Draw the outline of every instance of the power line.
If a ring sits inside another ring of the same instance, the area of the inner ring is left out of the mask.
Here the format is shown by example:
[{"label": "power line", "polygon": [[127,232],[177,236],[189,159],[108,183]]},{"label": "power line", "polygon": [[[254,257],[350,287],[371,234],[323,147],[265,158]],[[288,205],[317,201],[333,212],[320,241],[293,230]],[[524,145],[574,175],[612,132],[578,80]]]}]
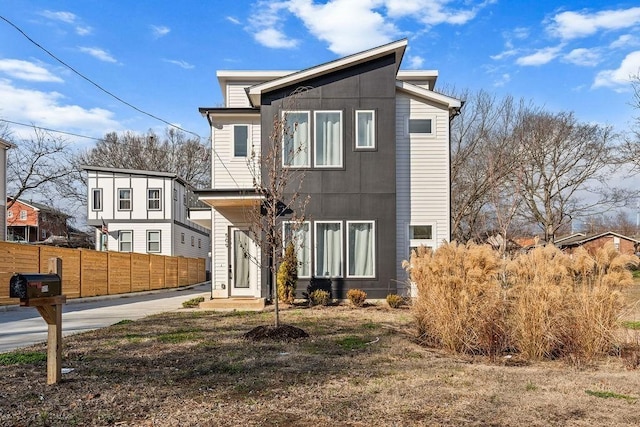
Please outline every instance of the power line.
[{"label": "power line", "polygon": [[163,119],[151,113],[145,111],[124,100],[103,87],[78,71],[70,65],[65,62],[31,38],[25,32],[12,22],[0,14],[0,18],[22,34],[26,39],[53,58],[55,60],[70,70],[77,75],[108,95],[135,110],[154,119],[162,122],[172,127],[193,135],[199,138],[203,138],[199,134],[182,128]]},{"label": "power line", "polygon": [[34,125],[27,124],[0,118],[0,121],[26,127],[29,127],[46,131],[68,135],[78,137],[100,141],[103,139],[99,138],[83,135],[70,132],[53,129]]}]

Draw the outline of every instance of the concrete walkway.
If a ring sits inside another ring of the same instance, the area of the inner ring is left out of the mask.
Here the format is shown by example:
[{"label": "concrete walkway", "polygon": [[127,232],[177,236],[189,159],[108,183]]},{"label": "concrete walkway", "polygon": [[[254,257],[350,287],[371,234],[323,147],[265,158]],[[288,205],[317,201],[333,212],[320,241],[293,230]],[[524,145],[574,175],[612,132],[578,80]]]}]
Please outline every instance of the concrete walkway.
[{"label": "concrete walkway", "polygon": [[[154,314],[182,309],[182,302],[198,296],[204,296],[206,301],[210,296],[210,281],[196,285],[177,289],[111,296],[74,299],[70,299],[63,307],[62,322],[63,336],[75,333],[106,327],[125,319],[134,320]],[[42,342],[47,341],[47,326],[35,307],[29,307],[9,306],[0,311],[0,353]]]}]

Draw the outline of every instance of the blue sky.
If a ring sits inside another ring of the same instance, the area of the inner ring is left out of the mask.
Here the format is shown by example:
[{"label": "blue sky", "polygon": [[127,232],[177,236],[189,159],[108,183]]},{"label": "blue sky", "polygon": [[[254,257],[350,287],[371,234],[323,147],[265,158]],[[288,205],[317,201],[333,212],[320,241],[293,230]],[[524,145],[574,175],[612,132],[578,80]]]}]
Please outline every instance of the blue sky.
[{"label": "blue sky", "polygon": [[[205,119],[200,116],[197,108],[221,106],[222,98],[215,76],[216,70],[292,70],[301,69],[405,37],[410,41],[402,68],[439,70],[438,87],[479,90],[527,99],[552,111],[574,111],[579,120],[613,125],[620,131],[627,130],[634,116],[640,115],[630,104],[633,98],[628,76],[640,71],[640,7],[637,2],[595,1],[543,1],[351,0],[225,1],[221,0],[143,1],[72,1],[2,0],[0,14],[50,52],[94,82],[139,109],[208,138],[209,132]],[[53,59],[5,21],[0,19],[0,118],[99,138],[109,131],[163,131],[166,125],[119,102]],[[18,138],[30,130],[11,125]]]}]

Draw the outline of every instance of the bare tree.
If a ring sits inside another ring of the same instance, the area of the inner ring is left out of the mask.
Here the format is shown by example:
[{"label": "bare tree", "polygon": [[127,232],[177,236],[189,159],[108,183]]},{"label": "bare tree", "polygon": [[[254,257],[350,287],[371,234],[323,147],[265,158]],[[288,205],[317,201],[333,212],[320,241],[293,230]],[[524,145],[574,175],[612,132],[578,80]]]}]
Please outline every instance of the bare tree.
[{"label": "bare tree", "polygon": [[487,229],[494,214],[490,207],[491,197],[495,196],[509,180],[519,163],[517,152],[513,150],[513,130],[518,126],[527,108],[523,101],[515,102],[510,96],[500,100],[484,91],[473,93],[467,91],[454,96],[464,100],[464,105],[459,116],[453,120],[451,130],[451,187],[452,233],[455,240],[464,241],[480,237]]},{"label": "bare tree", "polygon": [[209,150],[202,144],[198,138],[187,138],[185,133],[172,128],[168,128],[163,139],[150,130],[144,136],[130,132],[125,132],[119,135],[114,132],[108,134],[92,148],[78,155],[75,160],[76,165],[96,165],[117,168],[135,169],[175,173],[196,187],[209,187],[211,177],[211,164],[209,156]]},{"label": "bare tree", "polygon": [[523,218],[537,224],[542,230],[546,241],[553,242],[556,234],[562,227],[566,227],[573,218],[605,211],[626,201],[626,192],[608,186],[606,181],[613,163],[614,136],[610,127],[578,123],[572,113],[560,113],[554,114],[540,111],[528,112],[514,133],[517,143],[513,149],[518,152],[522,167],[522,194],[524,201],[523,207],[520,212]]},{"label": "bare tree", "polygon": [[[71,159],[73,154],[70,144],[62,139],[54,137],[49,133],[38,128],[34,127],[34,136],[14,143],[16,147],[9,150],[7,161],[7,192],[11,199],[8,203],[7,209],[14,204],[15,200],[24,196],[34,196],[41,201],[49,196],[50,202],[55,201],[58,197],[57,189],[67,181],[72,174]],[[50,204],[55,207],[55,202]]]}]

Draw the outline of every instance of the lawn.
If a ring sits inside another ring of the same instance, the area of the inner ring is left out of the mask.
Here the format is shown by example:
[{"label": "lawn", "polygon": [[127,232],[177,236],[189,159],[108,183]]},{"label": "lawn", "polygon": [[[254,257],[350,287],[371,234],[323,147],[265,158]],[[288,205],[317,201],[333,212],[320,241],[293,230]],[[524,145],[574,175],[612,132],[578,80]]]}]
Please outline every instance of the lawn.
[{"label": "lawn", "polygon": [[244,426],[376,426],[441,425],[545,426],[640,425],[640,375],[638,370],[626,370],[624,360],[614,354],[595,365],[576,368],[561,361],[527,363],[516,356],[491,359],[453,356],[416,344],[409,309],[390,310],[382,304],[355,309],[346,305],[314,308],[295,307],[282,310],[282,322],[305,329],[311,337],[294,342],[248,341],[242,335],[255,326],[272,322],[273,313],[213,312],[185,309],[64,338],[63,366],[74,370],[64,374],[61,384],[46,386],[46,363],[36,354],[46,352],[44,344],[1,356],[0,361],[0,425],[21,425]]}]

